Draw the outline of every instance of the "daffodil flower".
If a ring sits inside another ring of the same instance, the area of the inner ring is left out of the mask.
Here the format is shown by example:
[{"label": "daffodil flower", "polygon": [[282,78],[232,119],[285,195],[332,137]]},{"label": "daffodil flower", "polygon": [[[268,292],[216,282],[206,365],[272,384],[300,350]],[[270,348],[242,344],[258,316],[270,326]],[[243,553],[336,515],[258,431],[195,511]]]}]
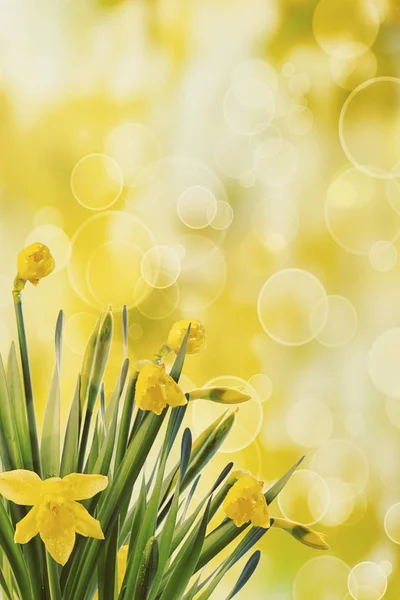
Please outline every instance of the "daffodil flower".
[{"label": "daffodil flower", "polygon": [[101,475],[94,475],[73,473],[62,478],[56,477],[43,480],[34,472],[26,470],[14,470],[0,474],[0,494],[16,504],[33,507],[25,517],[17,523],[14,539],[16,543],[27,544],[38,532],[48,551],[55,561],[63,565],[66,563],[74,547],[76,533],[88,537],[104,539],[99,521],[93,518],[84,507],[76,501],[90,498],[106,488],[108,484],[108,478]]},{"label": "daffodil flower", "polygon": [[167,405],[173,407],[182,406],[187,404],[187,400],[183,392],[170,375],[166,374],[165,364],[158,365],[153,363],[146,363],[141,369],[138,376],[135,395],[137,404],[140,409],[150,411],[156,414],[160,414]]},{"label": "daffodil flower", "polygon": [[18,256],[17,265],[18,271],[17,280],[29,281],[34,285],[38,284],[39,280],[49,275],[55,269],[55,261],[49,249],[46,245],[37,242],[28,246],[21,251]]},{"label": "daffodil flower", "polygon": [[199,352],[205,344],[205,327],[197,320],[182,320],[175,323],[170,330],[168,338],[168,345],[173,349],[175,353],[178,353],[183,341],[185,335],[190,324],[190,332],[187,340],[186,353],[189,354],[194,354]]},{"label": "daffodil flower", "polygon": [[259,481],[249,473],[241,471],[237,473],[238,479],[228,492],[222,505],[227,516],[232,520],[238,528],[251,521],[253,525],[266,528],[270,527],[270,520],[269,509],[265,498],[262,492],[264,485],[262,481]]}]

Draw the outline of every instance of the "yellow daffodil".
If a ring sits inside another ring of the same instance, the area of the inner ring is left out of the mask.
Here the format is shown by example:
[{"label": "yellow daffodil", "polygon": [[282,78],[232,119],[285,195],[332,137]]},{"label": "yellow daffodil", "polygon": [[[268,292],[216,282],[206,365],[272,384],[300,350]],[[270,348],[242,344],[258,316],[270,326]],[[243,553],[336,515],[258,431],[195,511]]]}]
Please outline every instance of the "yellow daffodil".
[{"label": "yellow daffodil", "polygon": [[270,527],[270,518],[268,505],[262,492],[264,484],[256,479],[249,473],[241,471],[235,474],[238,478],[236,482],[228,492],[222,505],[227,516],[239,527],[251,521],[253,525],[266,528]]},{"label": "yellow daffodil", "polygon": [[204,399],[223,404],[238,404],[246,402],[251,399],[251,396],[246,394],[241,390],[244,388],[236,388],[214,387],[212,388],[202,388],[191,390],[189,393],[189,400]]},{"label": "yellow daffodil", "polygon": [[153,363],[146,363],[140,370],[136,385],[136,401],[139,408],[143,410],[151,411],[156,414],[160,414],[167,405],[174,407],[186,405],[187,400],[183,392],[173,379],[166,373],[165,364],[158,365]]},{"label": "yellow daffodil", "polygon": [[317,532],[304,525],[282,518],[274,518],[273,526],[282,529],[289,533],[296,539],[303,544],[317,550],[328,550],[329,546],[325,540],[325,536],[323,533]]},{"label": "yellow daffodil", "polygon": [[43,480],[34,472],[26,470],[14,470],[0,474],[0,494],[16,504],[33,507],[25,517],[17,524],[14,539],[16,543],[25,544],[39,533],[42,540],[54,560],[62,565],[66,563],[74,547],[76,533],[88,537],[104,539],[99,521],[93,518],[83,506],[76,501],[90,498],[106,488],[109,480],[104,476],[72,473],[63,478],[55,477]]},{"label": "yellow daffodil", "polygon": [[[128,549],[128,545],[123,545],[120,549],[117,555],[117,579],[118,593],[121,589],[126,570],[127,563]],[[98,596],[97,591],[93,599],[94,600],[98,600]]]},{"label": "yellow daffodil", "polygon": [[50,274],[55,269],[55,261],[49,249],[46,245],[36,242],[26,247],[19,253],[17,262],[18,272],[17,278],[24,281],[29,281],[36,286],[40,280]]},{"label": "yellow daffodil", "polygon": [[191,325],[186,348],[186,352],[189,354],[194,354],[199,352],[202,348],[205,342],[205,327],[197,320],[182,320],[175,323],[170,330],[168,338],[168,345],[177,353],[181,346],[185,335],[190,324]]}]

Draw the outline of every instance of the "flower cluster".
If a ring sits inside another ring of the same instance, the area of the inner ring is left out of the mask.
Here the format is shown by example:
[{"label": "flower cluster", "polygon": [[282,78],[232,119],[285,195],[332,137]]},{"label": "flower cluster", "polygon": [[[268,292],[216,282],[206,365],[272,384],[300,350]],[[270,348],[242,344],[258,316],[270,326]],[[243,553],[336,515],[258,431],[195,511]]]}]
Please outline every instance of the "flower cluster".
[{"label": "flower cluster", "polygon": [[[0,502],[0,546],[12,571],[11,578],[0,578],[6,597],[16,597],[20,600],[38,600],[45,597],[60,600],[98,598],[177,600],[192,598],[203,588],[202,597],[209,597],[220,580],[219,570],[208,579],[191,584],[193,577],[243,532],[244,537],[221,564],[223,574],[274,526],[287,532],[303,544],[325,550],[327,545],[322,535],[300,524],[270,517],[270,505],[302,460],[298,461],[274,486],[264,492],[264,484],[248,472],[236,471],[229,475],[234,463],[227,464],[205,499],[187,513],[201,472],[221,446],[234,424],[240,404],[251,399],[241,388],[205,387],[184,393],[179,382],[186,354],[195,354],[205,347],[205,327],[197,320],[176,322],[152,361],[146,360],[131,372],[127,358],[122,365],[117,383],[107,402],[102,383],[112,342],[113,318],[111,309],[101,314],[87,344],[64,436],[60,424],[60,374],[63,316],[61,311],[57,322],[55,364],[39,445],[22,306],[22,292],[27,281],[35,285],[55,268],[54,260],[46,246],[37,243],[23,250],[18,258],[18,271],[13,292],[19,337],[22,374],[12,345],[6,374],[0,356],[0,459],[6,470],[0,474],[0,495],[12,502],[11,507]],[[169,458],[184,418],[188,403],[205,401],[236,405],[224,413],[194,440],[189,429],[183,431],[179,462],[168,472]],[[258,564],[260,553],[256,550],[245,565],[240,581],[247,581]],[[146,481],[145,461],[158,443],[158,456],[150,479]],[[210,532],[212,517],[220,509],[228,518]],[[164,358],[172,352],[177,356],[169,373]],[[124,336],[127,340],[128,316],[125,309],[123,318]],[[134,486],[140,487],[139,495],[133,495]]]}]

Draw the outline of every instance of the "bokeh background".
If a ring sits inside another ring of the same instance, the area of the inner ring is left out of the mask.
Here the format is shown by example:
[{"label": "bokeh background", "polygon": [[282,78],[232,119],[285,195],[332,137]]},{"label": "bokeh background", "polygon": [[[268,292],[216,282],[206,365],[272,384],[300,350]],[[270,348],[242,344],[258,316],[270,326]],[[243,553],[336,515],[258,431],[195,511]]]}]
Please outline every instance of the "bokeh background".
[{"label": "bokeh background", "polygon": [[[398,259],[400,226],[400,7],[397,0],[90,0],[0,0],[0,348],[5,360],[11,340],[16,339],[11,292],[18,250],[36,240],[50,245],[57,262],[56,274],[23,292],[38,411],[42,417],[53,361],[53,330],[60,307],[66,316],[63,380],[63,419],[71,398],[85,343],[100,308],[113,305],[117,333],[106,378],[108,392],[122,360],[121,308],[129,305],[129,355],[133,361],[150,357],[163,341],[172,323],[179,318],[200,318],[207,328],[207,348],[199,355],[187,358],[183,383],[187,390],[212,380],[246,387],[253,399],[240,410],[236,427],[212,467],[207,484],[228,459],[271,483],[305,453],[303,466],[274,507],[273,514],[310,524],[328,534],[331,551],[322,555],[299,544],[282,532],[272,531],[262,540],[262,565],[240,597],[280,600],[398,600],[400,585],[400,266]],[[188,416],[196,433],[215,417],[216,406],[197,402]],[[220,599],[231,586],[229,579],[215,597]]]}]

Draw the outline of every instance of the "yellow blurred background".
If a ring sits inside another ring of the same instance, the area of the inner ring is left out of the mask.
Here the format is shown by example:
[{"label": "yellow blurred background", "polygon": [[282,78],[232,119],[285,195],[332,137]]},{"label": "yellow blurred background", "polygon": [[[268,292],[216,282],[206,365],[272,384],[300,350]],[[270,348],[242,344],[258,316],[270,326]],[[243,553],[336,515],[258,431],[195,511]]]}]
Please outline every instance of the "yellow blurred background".
[{"label": "yellow blurred background", "polygon": [[[121,311],[124,302],[129,306],[129,355],[133,361],[150,357],[166,337],[171,324],[179,318],[199,318],[207,328],[207,347],[202,354],[187,358],[183,382],[187,389],[213,381],[246,387],[253,399],[241,409],[235,429],[214,463],[213,477],[228,459],[271,483],[305,453],[306,459],[272,511],[326,532],[332,549],[323,555],[298,544],[283,532],[271,531],[262,541],[263,558],[258,572],[237,598],[284,600],[398,600],[400,591],[400,289],[400,6],[397,0],[11,0],[0,2],[0,349],[5,361],[10,343],[16,337],[11,292],[18,251],[33,240],[49,245],[57,261],[57,273],[23,293],[39,420],[43,412],[53,364],[53,331],[59,308],[66,316],[63,376],[63,419],[71,398],[86,339],[101,307],[113,306],[117,333],[105,383],[109,392],[122,360]],[[212,420],[215,406],[197,402],[189,415],[195,433]],[[225,598],[233,582],[228,579],[214,598]]]}]

